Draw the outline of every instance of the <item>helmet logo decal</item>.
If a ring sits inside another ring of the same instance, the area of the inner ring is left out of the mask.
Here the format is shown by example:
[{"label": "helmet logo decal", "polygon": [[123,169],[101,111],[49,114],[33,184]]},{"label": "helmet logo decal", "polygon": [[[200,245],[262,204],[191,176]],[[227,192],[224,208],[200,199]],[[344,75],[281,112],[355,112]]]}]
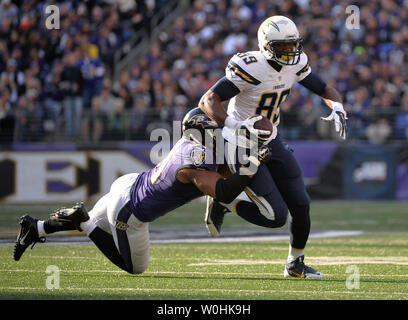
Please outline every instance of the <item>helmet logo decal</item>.
[{"label": "helmet logo decal", "polygon": [[197,116],[193,116],[189,121],[190,125],[199,126],[200,126],[204,129],[211,128],[217,126],[217,124],[216,122],[209,119],[206,116],[202,115],[195,115]]},{"label": "helmet logo decal", "polygon": [[280,30],[278,26],[275,22],[269,21],[267,21],[267,24],[269,24],[276,28],[279,33],[280,31]]}]

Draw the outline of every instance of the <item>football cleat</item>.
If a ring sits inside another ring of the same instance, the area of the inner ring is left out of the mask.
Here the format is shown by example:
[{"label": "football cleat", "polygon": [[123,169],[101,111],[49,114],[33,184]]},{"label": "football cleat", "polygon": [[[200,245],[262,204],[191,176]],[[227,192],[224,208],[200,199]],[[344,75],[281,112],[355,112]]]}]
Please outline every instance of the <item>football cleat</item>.
[{"label": "football cleat", "polygon": [[209,233],[212,237],[218,237],[220,234],[221,226],[223,222],[224,218],[224,216],[229,210],[216,201],[211,197],[207,195],[207,204],[205,218],[206,227]]},{"label": "football cleat", "polygon": [[21,227],[14,248],[14,260],[18,261],[28,246],[32,245],[31,250],[37,242],[45,243],[45,237],[39,237],[37,226],[37,222],[38,220],[28,215],[23,215],[25,216],[21,217],[20,224]]},{"label": "football cleat", "polygon": [[62,222],[68,222],[72,223],[75,227],[77,230],[82,231],[79,224],[86,221],[90,219],[89,218],[88,212],[86,208],[82,202],[81,203],[77,203],[74,207],[70,208],[65,208],[65,207],[58,209],[50,215],[50,219],[55,221]]},{"label": "football cleat", "polygon": [[304,264],[304,255],[300,256],[291,262],[287,262],[285,267],[284,274],[285,277],[306,278],[320,279],[323,278],[323,274]]}]

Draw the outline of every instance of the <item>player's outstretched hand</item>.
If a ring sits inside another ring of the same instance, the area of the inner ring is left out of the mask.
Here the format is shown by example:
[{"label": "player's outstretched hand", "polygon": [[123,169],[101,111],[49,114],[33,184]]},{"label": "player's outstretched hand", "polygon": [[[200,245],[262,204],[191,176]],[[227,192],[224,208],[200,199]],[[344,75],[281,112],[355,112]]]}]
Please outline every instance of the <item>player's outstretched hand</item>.
[{"label": "player's outstretched hand", "polygon": [[321,117],[321,120],[328,121],[334,121],[335,125],[336,132],[339,132],[340,137],[345,140],[347,135],[347,124],[346,120],[348,119],[347,116],[346,112],[344,109],[342,104],[338,102],[331,102],[332,106],[332,110],[331,114],[327,117]]}]

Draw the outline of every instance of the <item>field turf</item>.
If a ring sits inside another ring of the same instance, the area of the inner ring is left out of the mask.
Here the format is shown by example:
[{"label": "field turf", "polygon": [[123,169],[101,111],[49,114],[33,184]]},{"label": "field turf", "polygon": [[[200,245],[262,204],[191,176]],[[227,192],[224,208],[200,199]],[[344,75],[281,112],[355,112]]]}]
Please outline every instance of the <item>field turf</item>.
[{"label": "field turf", "polygon": [[[182,243],[152,243],[150,250],[150,266],[144,274],[130,275],[114,266],[91,243],[37,244],[33,250],[28,249],[19,262],[12,260],[13,244],[19,217],[28,210],[36,217],[45,218],[54,207],[50,205],[20,206],[0,205],[0,216],[0,299],[64,299],[85,300],[89,299],[186,300],[288,300],[373,300],[408,300],[408,204],[393,202],[315,202],[312,206],[312,232],[327,230],[356,230],[364,232],[354,236],[327,238],[310,238],[306,252],[306,263],[326,274],[323,280],[301,279],[287,279],[283,277],[283,269],[288,250],[288,240]],[[187,229],[204,231],[203,218],[204,205],[196,201],[150,224],[150,230],[172,229],[174,233]],[[267,231],[267,229],[254,227],[231,214],[226,217],[224,231],[231,232],[238,230]],[[45,272],[50,265],[59,268],[59,289],[46,289],[47,277],[53,274]],[[270,230],[271,234],[287,235],[287,225],[280,229]]]}]

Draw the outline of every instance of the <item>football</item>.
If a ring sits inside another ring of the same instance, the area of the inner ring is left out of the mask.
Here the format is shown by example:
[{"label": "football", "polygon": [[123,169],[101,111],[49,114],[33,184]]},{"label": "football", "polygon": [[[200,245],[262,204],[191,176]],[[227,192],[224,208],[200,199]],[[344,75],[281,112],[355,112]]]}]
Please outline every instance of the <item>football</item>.
[{"label": "football", "polygon": [[[254,128],[257,129],[270,131],[270,134],[268,135],[260,135],[259,138],[266,140],[269,138],[272,133],[272,131],[273,127],[271,123],[266,117],[262,116],[262,119],[261,119],[254,123]],[[249,119],[254,117],[258,117],[260,115],[253,115],[248,118]]]}]

